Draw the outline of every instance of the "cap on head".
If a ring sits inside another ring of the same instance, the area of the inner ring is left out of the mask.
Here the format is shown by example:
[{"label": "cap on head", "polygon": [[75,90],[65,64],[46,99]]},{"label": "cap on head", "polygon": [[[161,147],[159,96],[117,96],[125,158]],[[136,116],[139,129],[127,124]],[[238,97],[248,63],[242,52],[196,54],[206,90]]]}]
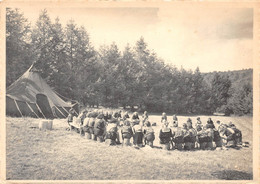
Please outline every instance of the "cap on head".
[{"label": "cap on head", "polygon": [[200,120],[200,117],[197,117],[197,120]]}]

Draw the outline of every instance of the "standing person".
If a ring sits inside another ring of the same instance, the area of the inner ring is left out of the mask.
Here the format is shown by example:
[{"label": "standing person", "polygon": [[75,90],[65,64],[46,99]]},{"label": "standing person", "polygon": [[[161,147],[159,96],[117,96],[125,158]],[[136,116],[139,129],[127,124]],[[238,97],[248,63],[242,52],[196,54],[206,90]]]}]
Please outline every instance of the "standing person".
[{"label": "standing person", "polygon": [[173,134],[172,136],[172,132],[171,130],[168,126],[168,122],[164,122],[161,129],[159,134],[160,144],[164,145],[163,146],[163,149],[168,150],[170,149],[170,142],[172,138]]},{"label": "standing person", "polygon": [[134,145],[138,145],[136,146],[141,147],[143,146],[143,128],[141,122],[139,124],[135,124],[132,129],[133,129],[133,135],[134,141]]},{"label": "standing person", "polygon": [[85,110],[81,112],[78,117],[79,118],[81,119],[81,126],[83,124],[85,117],[86,119],[87,110]]},{"label": "standing person", "polygon": [[174,148],[178,150],[182,150],[183,138],[184,134],[182,128],[180,127],[178,127],[178,122],[174,122],[173,125],[173,127],[171,128],[173,136],[173,141],[175,145],[175,147]]},{"label": "standing person", "polygon": [[197,117],[197,121],[195,125],[196,130],[198,127],[202,127],[200,128],[203,129],[203,127],[200,117]]},{"label": "standing person", "polygon": [[162,115],[161,119],[161,123],[167,122],[167,116],[165,112],[163,112]]},{"label": "standing person", "polygon": [[83,123],[85,119],[87,114],[87,110],[85,110],[81,112],[78,117],[80,120],[80,125],[79,132],[82,137],[83,135],[84,137],[85,133],[83,129]]},{"label": "standing person", "polygon": [[142,120],[143,126],[147,120],[148,122],[148,115],[147,111],[144,111],[143,115],[142,116]]},{"label": "standing person", "polygon": [[149,145],[151,147],[153,147],[153,142],[155,139],[154,130],[151,126],[151,124],[148,120],[146,123],[146,127],[144,129],[144,142],[146,146],[146,144]]},{"label": "standing person", "polygon": [[191,141],[191,150],[194,150],[195,148],[196,141],[197,131],[193,128],[192,124],[192,120],[189,118],[187,122],[187,126],[189,133],[190,131]]},{"label": "standing person", "polygon": [[96,137],[97,141],[102,142],[103,142],[103,139],[105,131],[105,122],[103,118],[104,118],[104,117],[103,113],[100,113],[97,117],[95,121],[93,130],[94,132],[94,136]]},{"label": "standing person", "polygon": [[74,117],[72,112],[69,112],[67,119],[67,122],[70,127],[70,123],[74,122],[73,121],[73,117]]},{"label": "standing person", "polygon": [[91,114],[91,116],[89,120],[88,127],[89,133],[91,134],[91,138],[92,140],[96,141],[96,138],[94,134],[94,128],[95,120],[97,116],[97,113],[93,111]]},{"label": "standing person", "polygon": [[130,144],[130,140],[133,136],[133,132],[131,126],[130,127],[130,122],[129,120],[125,120],[124,123],[123,127],[121,129],[121,133],[124,147],[125,146],[129,146]]},{"label": "standing person", "polygon": [[87,139],[91,139],[91,134],[89,128],[89,124],[92,117],[92,113],[90,112],[86,115],[88,116],[84,119],[83,126],[83,130],[85,133]]}]

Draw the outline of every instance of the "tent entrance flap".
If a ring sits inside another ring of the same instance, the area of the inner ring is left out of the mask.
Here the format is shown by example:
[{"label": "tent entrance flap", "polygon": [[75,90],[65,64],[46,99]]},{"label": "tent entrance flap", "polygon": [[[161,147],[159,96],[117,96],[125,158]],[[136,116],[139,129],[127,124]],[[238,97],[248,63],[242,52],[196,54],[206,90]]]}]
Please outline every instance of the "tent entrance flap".
[{"label": "tent entrance flap", "polygon": [[48,99],[46,95],[42,94],[37,94],[36,97],[36,102],[39,107],[46,118],[50,119],[54,119],[54,116],[50,105]]}]

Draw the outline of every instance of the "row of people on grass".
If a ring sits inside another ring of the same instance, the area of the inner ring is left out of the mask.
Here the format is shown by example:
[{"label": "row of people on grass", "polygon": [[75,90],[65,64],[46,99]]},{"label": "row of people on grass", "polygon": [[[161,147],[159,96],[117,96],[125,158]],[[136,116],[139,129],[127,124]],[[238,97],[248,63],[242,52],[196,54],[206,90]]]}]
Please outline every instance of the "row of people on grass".
[{"label": "row of people on grass", "polygon": [[[238,144],[242,144],[242,135],[241,131],[237,129],[233,123],[228,124],[230,125],[222,124],[217,120],[218,128],[216,128],[210,117],[204,127],[199,117],[193,129],[192,121],[189,117],[187,121],[182,127],[178,127],[178,119],[176,115],[173,116],[173,121],[169,122],[167,121],[167,117],[164,112],[161,119],[162,125],[159,135],[160,143],[165,149],[192,150],[196,148],[201,149],[213,149],[213,147],[221,148],[224,145],[228,147],[234,147]],[[104,141],[111,145],[120,143],[119,135],[120,135],[124,145],[131,145],[130,140],[133,140],[133,144],[139,146],[148,145],[152,147],[155,139],[154,130],[149,122],[147,112],[143,114],[141,122],[137,112],[134,113],[130,119],[128,112],[121,117],[121,112],[109,113],[111,112],[106,113],[94,111],[88,113],[85,111],[79,115],[80,122],[81,124],[80,133],[88,138],[102,142]],[[73,121],[69,114],[68,123]],[[120,120],[122,120],[123,124],[119,124]]]}]

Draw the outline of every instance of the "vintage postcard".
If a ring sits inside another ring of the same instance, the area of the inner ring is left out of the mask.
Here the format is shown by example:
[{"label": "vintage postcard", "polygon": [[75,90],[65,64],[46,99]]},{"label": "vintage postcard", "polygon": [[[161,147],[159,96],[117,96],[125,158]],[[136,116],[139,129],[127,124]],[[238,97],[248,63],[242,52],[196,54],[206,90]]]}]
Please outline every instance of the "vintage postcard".
[{"label": "vintage postcard", "polygon": [[1,183],[165,183],[259,183],[259,52],[259,28],[260,18],[258,1],[131,1],[7,1],[0,2],[1,12],[1,75],[0,79],[1,119],[0,129],[1,147],[0,151]]}]

